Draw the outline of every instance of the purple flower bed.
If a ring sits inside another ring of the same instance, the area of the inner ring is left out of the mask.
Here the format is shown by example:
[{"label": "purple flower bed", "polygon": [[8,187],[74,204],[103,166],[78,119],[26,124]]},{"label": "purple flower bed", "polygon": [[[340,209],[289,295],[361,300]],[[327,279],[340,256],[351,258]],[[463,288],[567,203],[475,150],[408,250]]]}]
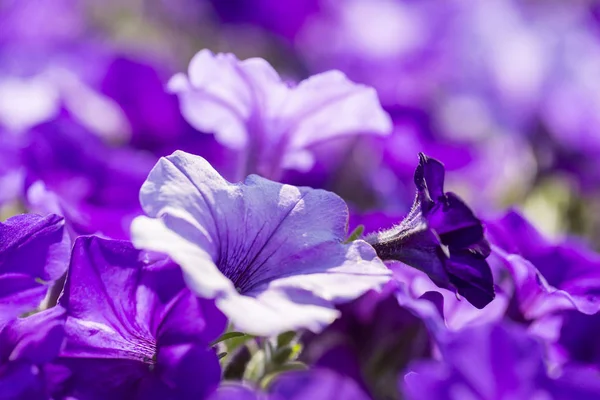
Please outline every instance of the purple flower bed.
[{"label": "purple flower bed", "polygon": [[204,399],[209,400],[541,400],[600,399],[600,61],[600,11],[594,1],[414,0],[175,0],[171,1],[9,0],[0,5],[0,400]]}]

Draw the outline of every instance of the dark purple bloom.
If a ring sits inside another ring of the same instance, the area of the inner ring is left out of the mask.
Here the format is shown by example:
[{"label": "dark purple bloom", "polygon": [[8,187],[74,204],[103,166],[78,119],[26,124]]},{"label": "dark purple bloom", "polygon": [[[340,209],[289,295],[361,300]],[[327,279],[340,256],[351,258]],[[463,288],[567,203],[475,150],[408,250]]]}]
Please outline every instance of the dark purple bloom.
[{"label": "dark purple bloom", "polygon": [[366,240],[373,245],[381,259],[389,261],[399,261],[426,272],[439,287],[454,289],[476,307],[483,308],[495,298],[492,273],[486,259],[490,252],[490,247],[484,236],[483,225],[466,204],[456,195],[450,192],[445,193],[443,188],[445,171],[441,163],[420,153],[420,162],[414,174],[414,181],[418,190],[414,204],[408,216],[398,225],[388,230],[371,235]]},{"label": "dark purple bloom", "polygon": [[71,378],[62,385],[59,395],[85,399],[202,399],[216,387],[220,379],[220,369],[216,354],[209,344],[224,331],[226,320],[210,300],[199,299],[185,287],[181,272],[177,265],[164,257],[136,250],[129,242],[107,240],[94,237],[80,237],[75,243],[68,277],[63,294],[59,302],[67,311],[68,317],[65,325],[66,343],[58,363],[71,369]]},{"label": "dark purple bloom", "polygon": [[300,328],[318,331],[338,316],[335,305],[352,300],[370,289],[377,289],[389,280],[390,272],[377,257],[374,250],[360,239],[346,245],[348,210],[342,199],[331,192],[277,183],[252,174],[242,183],[230,183],[217,173],[204,158],[177,151],[172,156],[161,158],[148,177],[140,193],[141,203],[148,217],[140,216],[132,223],[132,238],[137,247],[166,253],[180,265],[186,274],[186,282],[194,292],[201,296],[216,299],[218,307],[226,313],[236,328],[248,333],[266,336]]},{"label": "dark purple bloom", "polygon": [[[522,327],[510,324],[489,324],[462,330],[448,335],[440,345],[442,361],[420,361],[413,364],[401,383],[408,400],[432,399],[447,400],[480,399],[485,400],[534,399],[554,399],[558,400],[579,399],[595,399],[600,393],[600,385],[580,378],[573,380],[577,375],[574,370],[564,371],[559,377],[550,377],[545,369],[542,344],[530,336]],[[586,373],[585,378],[592,378],[591,373]]]},{"label": "dark purple bloom", "polygon": [[42,302],[52,284],[63,275],[67,268],[70,243],[64,231],[64,219],[56,215],[49,215],[45,217],[34,214],[24,214],[15,216],[0,224],[0,327],[9,320],[27,312],[35,310]]},{"label": "dark purple bloom", "polygon": [[57,383],[66,376],[61,375],[61,371],[50,364],[58,355],[63,344],[65,312],[61,307],[54,307],[48,310],[35,314],[26,318],[13,320],[4,326],[0,331],[0,398],[7,399],[47,400]]},{"label": "dark purple bloom", "polygon": [[522,315],[527,319],[534,319],[557,310],[575,308],[587,314],[594,314],[600,310],[600,256],[574,240],[570,240],[554,243],[540,234],[525,218],[515,211],[511,211],[498,220],[486,224],[490,240],[494,245],[494,252],[503,259],[513,278],[516,304]]},{"label": "dark purple bloom", "polygon": [[287,372],[280,375],[271,383],[265,392],[237,383],[223,384],[208,400],[335,400],[339,399],[350,400],[370,400],[371,398],[357,383],[347,376],[341,375],[327,369],[313,369],[306,371]]}]

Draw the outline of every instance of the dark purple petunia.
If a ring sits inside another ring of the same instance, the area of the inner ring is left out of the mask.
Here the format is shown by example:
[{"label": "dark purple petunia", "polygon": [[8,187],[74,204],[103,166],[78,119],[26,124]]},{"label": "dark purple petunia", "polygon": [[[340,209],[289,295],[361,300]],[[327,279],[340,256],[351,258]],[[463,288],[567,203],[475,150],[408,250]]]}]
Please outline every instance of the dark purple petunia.
[{"label": "dark purple petunia", "polygon": [[46,311],[35,314],[26,318],[13,320],[4,326],[0,331],[0,399],[48,400],[55,384],[62,379],[59,369],[50,364],[58,355],[64,340],[64,329],[65,311],[60,307],[54,307]]},{"label": "dark purple petunia", "polygon": [[479,399],[484,400],[535,399],[567,400],[572,399],[596,399],[600,394],[600,387],[598,379],[584,369],[569,369],[550,376],[546,371],[542,344],[528,335],[524,328],[510,324],[488,324],[462,330],[448,335],[440,345],[441,361],[421,361],[414,363],[400,384],[408,400],[434,399],[447,400]]},{"label": "dark purple petunia", "polygon": [[64,232],[64,219],[56,215],[49,215],[45,217],[34,214],[24,214],[10,218],[0,225],[0,327],[6,322],[22,314],[36,309],[44,299],[51,284],[62,276],[67,268],[70,243]]},{"label": "dark purple petunia", "polygon": [[71,396],[80,399],[202,399],[218,385],[220,378],[220,368],[216,354],[209,344],[224,331],[226,320],[211,301],[198,298],[185,287],[179,266],[164,257],[136,250],[129,242],[106,240],[94,237],[80,237],[75,243],[69,274],[60,303],[68,312],[65,328],[67,341],[58,363],[69,368],[73,375],[63,385],[57,396]]},{"label": "dark purple petunia", "polygon": [[350,400],[368,400],[372,398],[354,381],[348,377],[326,369],[312,369],[305,371],[297,371],[284,373],[278,376],[265,392],[237,383],[223,384],[208,400],[335,400],[339,399]]},{"label": "dark purple petunia", "polygon": [[490,247],[485,237],[482,223],[465,203],[456,195],[443,189],[445,170],[441,163],[420,153],[420,162],[415,171],[414,180],[418,190],[415,201],[409,214],[400,224],[388,230],[371,235],[367,239],[384,261],[399,261],[426,272],[433,281],[440,287],[453,289],[478,308],[483,308],[495,298],[492,273],[486,259],[490,252]]}]

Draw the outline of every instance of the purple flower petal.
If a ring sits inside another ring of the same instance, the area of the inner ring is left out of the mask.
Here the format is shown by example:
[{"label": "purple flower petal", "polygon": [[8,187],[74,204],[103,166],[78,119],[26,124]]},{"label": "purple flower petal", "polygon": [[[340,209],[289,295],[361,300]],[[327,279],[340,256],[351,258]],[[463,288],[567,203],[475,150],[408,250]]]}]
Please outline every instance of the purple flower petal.
[{"label": "purple flower petal", "polygon": [[548,380],[544,366],[541,345],[527,335],[522,328],[510,325],[491,324],[465,329],[449,336],[441,345],[442,361],[423,361],[414,363],[404,380],[404,387],[407,398],[412,400],[425,399],[517,399],[534,398],[536,393],[541,392],[548,388]]},{"label": "purple flower petal", "polygon": [[2,301],[0,305],[0,327],[5,322],[26,312],[31,311],[38,307],[44,298],[51,284],[62,276],[67,269],[68,257],[70,242],[64,230],[64,220],[55,214],[44,217],[34,214],[24,214],[15,216],[0,224],[0,297]]},{"label": "purple flower petal", "polygon": [[274,399],[280,399],[299,400],[304,399],[327,400],[338,398],[352,400],[368,400],[372,398],[353,380],[345,376],[334,373],[333,371],[315,369],[317,370],[291,372],[285,373],[279,376],[273,383],[269,389],[270,395]]},{"label": "purple flower petal", "polygon": [[537,232],[533,226],[514,210],[497,221],[489,222],[487,225],[492,243],[496,244],[494,250],[503,260],[514,281],[516,298],[521,312],[526,319],[534,319],[557,310],[575,308],[586,314],[594,314],[600,310],[600,281],[598,273],[600,266],[600,256],[578,243],[565,242],[561,243],[552,243]]},{"label": "purple flower petal", "polygon": [[389,279],[389,272],[366,243],[359,240],[347,245],[342,243],[345,238],[348,212],[344,202],[337,196],[328,192],[280,184],[255,176],[249,176],[243,184],[232,184],[226,181],[202,158],[178,151],[166,158],[162,158],[150,174],[140,193],[142,205],[149,217],[140,217],[133,222],[132,233],[136,246],[167,253],[182,266],[189,287],[201,296],[216,298],[218,305],[239,329],[252,333],[267,335],[301,327],[317,330],[337,316],[333,304],[350,300],[370,289],[379,287]]},{"label": "purple flower petal", "polygon": [[26,318],[13,320],[5,325],[0,332],[0,392],[5,399],[47,399],[52,391],[54,378],[51,370],[47,368],[47,364],[53,361],[58,355],[64,340],[64,330],[65,310],[60,307],[55,307]]},{"label": "purple flower petal", "polygon": [[63,395],[126,398],[135,395],[144,398],[160,398],[160,393],[177,398],[200,398],[214,389],[220,378],[220,369],[215,352],[208,345],[224,331],[226,321],[223,315],[216,310],[212,301],[197,298],[185,287],[181,271],[173,262],[161,256],[136,250],[129,242],[104,240],[94,237],[81,237],[75,242],[69,275],[60,302],[68,311],[66,326],[67,341],[61,356],[61,363],[72,371],[72,378],[65,387]]},{"label": "purple flower petal", "polygon": [[314,370],[287,372],[280,374],[269,386],[267,392],[262,392],[256,389],[236,383],[228,383],[221,386],[208,400],[302,400],[306,399],[323,400],[345,399],[352,400],[368,400],[372,398],[354,381],[348,377],[326,369],[312,369]]},{"label": "purple flower petal", "polygon": [[[123,239],[128,238],[129,224],[133,218],[141,213],[138,197],[138,191],[156,159],[147,154],[129,149],[110,146],[69,116],[65,114],[52,121],[38,126],[31,133],[31,142],[24,152],[24,160],[27,170],[29,184],[39,181],[57,198],[58,206],[71,228],[78,234],[101,234],[112,238]],[[39,206],[47,207],[49,202],[45,197]]]}]

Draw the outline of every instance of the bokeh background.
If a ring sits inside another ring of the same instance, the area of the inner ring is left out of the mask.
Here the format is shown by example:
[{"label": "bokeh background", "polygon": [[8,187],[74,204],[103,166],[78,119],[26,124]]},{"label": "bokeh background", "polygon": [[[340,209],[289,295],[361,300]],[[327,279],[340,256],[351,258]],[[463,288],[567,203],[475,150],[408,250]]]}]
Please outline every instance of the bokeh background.
[{"label": "bokeh background", "polygon": [[419,151],[441,160],[448,167],[447,188],[460,194],[485,218],[512,206],[519,208],[548,236],[579,235],[598,249],[600,229],[600,4],[591,0],[115,0],[1,0],[0,5],[0,207],[2,219],[23,210],[50,211],[59,207],[80,233],[101,233],[112,238],[126,236],[126,223],[138,213],[137,192],[156,159],[178,148],[207,157],[226,177],[229,153],[209,134],[196,131],[181,118],[176,97],[164,91],[168,79],[176,72],[185,71],[192,56],[204,47],[216,52],[232,52],[239,58],[261,57],[269,61],[285,79],[296,82],[323,71],[339,68],[353,81],[373,86],[394,123],[394,133],[387,137],[355,137],[324,144],[316,150],[317,162],[310,172],[288,172],[283,180],[333,190],[346,199],[353,211],[351,224],[361,223],[363,215],[378,213],[381,219],[369,217],[369,230],[380,228],[406,213],[414,197],[413,173]]}]

